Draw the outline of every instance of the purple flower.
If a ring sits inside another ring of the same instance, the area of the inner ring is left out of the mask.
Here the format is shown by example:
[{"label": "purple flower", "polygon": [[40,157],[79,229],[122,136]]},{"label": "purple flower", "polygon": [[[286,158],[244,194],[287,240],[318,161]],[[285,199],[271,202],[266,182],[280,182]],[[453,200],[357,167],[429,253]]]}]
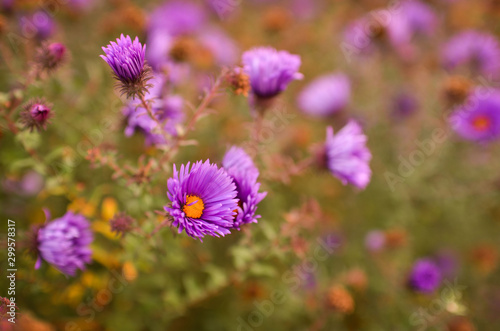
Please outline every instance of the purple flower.
[{"label": "purple flower", "polygon": [[113,70],[116,79],[122,83],[121,91],[129,96],[132,96],[138,94],[144,94],[149,86],[145,84],[148,79],[150,79],[148,67],[145,64],[145,57],[146,45],[142,46],[137,36],[133,42],[128,34],[126,37],[122,34],[115,42],[111,42],[107,47],[102,47],[102,48],[106,55],[101,55],[101,58],[105,60]]},{"label": "purple flower", "polygon": [[383,231],[377,230],[373,230],[368,233],[365,238],[365,247],[371,252],[377,252],[383,249],[385,245],[386,241],[385,233]]},{"label": "purple flower", "polygon": [[329,116],[339,111],[345,107],[349,101],[351,91],[350,82],[347,76],[343,74],[329,74],[318,77],[303,89],[297,100],[299,108],[305,113],[314,116]]},{"label": "purple flower", "polygon": [[202,31],[199,36],[199,40],[201,44],[209,50],[213,56],[217,64],[222,66],[226,65],[231,65],[235,64],[238,58],[239,50],[234,40],[232,39],[222,30],[214,28],[207,28]]},{"label": "purple flower", "polygon": [[123,109],[123,113],[127,119],[127,126],[125,130],[125,135],[129,137],[133,135],[136,131],[142,132],[145,136],[145,142],[147,146],[154,145],[161,145],[166,143],[164,134],[161,131],[165,131],[172,136],[177,136],[177,130],[176,126],[184,120],[183,106],[184,100],[179,96],[173,95],[163,96],[162,91],[166,81],[162,75],[157,75],[152,79],[153,85],[145,95],[145,99],[150,100],[152,111],[160,122],[163,123],[163,127],[159,129],[156,121],[151,117],[147,111],[138,100],[131,100],[127,106]]},{"label": "purple flower", "polygon": [[23,37],[34,37],[40,40],[44,40],[50,37],[54,33],[55,29],[55,24],[52,18],[43,11],[38,11],[30,15],[21,17],[20,22],[20,26]]},{"label": "purple flower", "polygon": [[205,235],[217,236],[229,234],[234,225],[234,220],[238,206],[237,191],[232,179],[224,169],[218,167],[208,161],[199,161],[190,166],[189,162],[185,165],[181,165],[179,172],[174,164],[173,175],[167,182],[168,188],[167,195],[171,202],[171,207],[163,207],[173,218],[172,225],[178,227],[179,233],[185,230],[187,234],[193,238],[202,240]]},{"label": "purple flower", "polygon": [[149,32],[155,31],[161,31],[165,34],[172,36],[176,36],[196,33],[202,29],[206,22],[206,15],[203,9],[194,3],[187,1],[170,1],[157,8],[150,16],[150,21],[148,29]]},{"label": "purple flower", "polygon": [[453,36],[444,46],[442,50],[442,59],[444,67],[449,70],[464,66],[480,74],[488,76],[499,74],[500,48],[498,40],[491,34],[473,30],[467,30]]},{"label": "purple flower", "polygon": [[442,279],[441,273],[439,268],[432,260],[428,259],[421,259],[416,261],[410,274],[408,281],[409,286],[414,290],[419,292],[426,293],[432,293],[440,286]]},{"label": "purple flower", "polygon": [[37,248],[40,255],[35,268],[38,269],[41,264],[41,258],[49,263],[66,275],[74,276],[77,269],[85,270],[85,264],[91,263],[91,258],[92,252],[89,247],[90,244],[93,240],[93,235],[90,228],[90,223],[84,216],[68,212],[65,215],[48,223],[38,230],[37,240],[39,244]]},{"label": "purple flower", "polygon": [[434,33],[437,23],[437,16],[430,6],[422,2],[415,0],[408,0],[402,2],[400,7],[396,10],[396,14],[391,20],[388,26],[388,31],[391,42],[394,46],[410,43],[412,38],[417,35],[424,35],[428,36]]},{"label": "purple flower", "polygon": [[375,10],[349,24],[344,31],[344,42],[342,45],[342,49],[346,56],[353,55],[367,55],[372,53],[376,49],[375,45],[377,41],[384,41],[399,53],[400,55],[408,57],[413,55],[414,48],[412,45],[412,40],[415,36],[420,35],[430,36],[434,32],[437,25],[437,17],[434,11],[427,4],[414,0],[401,1],[399,6],[388,14],[386,9]]},{"label": "purple flower", "polygon": [[257,205],[262,201],[267,194],[267,192],[263,192],[259,193],[260,183],[257,182],[259,172],[248,154],[241,148],[233,146],[226,153],[223,159],[222,164],[229,176],[233,179],[236,186],[238,202],[237,214],[234,220],[234,227],[239,228],[242,224],[257,223],[257,219],[260,218],[260,215],[255,215],[257,209]]},{"label": "purple flower", "polygon": [[242,57],[245,72],[249,75],[252,91],[254,95],[260,98],[271,98],[277,95],[283,91],[291,81],[304,78],[302,74],[298,72],[301,62],[300,56],[291,54],[285,51],[278,51],[270,47],[258,47],[245,52]]},{"label": "purple flower", "polygon": [[451,279],[456,276],[460,266],[459,260],[456,253],[452,250],[444,249],[435,254],[433,258],[436,264],[439,268],[444,279],[445,278]]},{"label": "purple flower", "polygon": [[369,165],[372,156],[369,150],[366,146],[367,137],[363,134],[361,126],[355,120],[350,120],[335,136],[332,128],[328,127],[327,132],[326,145],[325,143],[327,167],[333,175],[340,179],[343,184],[351,184],[363,190],[370,182],[371,172]]},{"label": "purple flower", "polygon": [[500,134],[500,91],[495,90],[483,97],[478,97],[480,92],[478,90],[470,94],[467,102],[455,109],[449,120],[454,130],[462,137],[469,140],[479,142],[488,142],[499,138]]}]

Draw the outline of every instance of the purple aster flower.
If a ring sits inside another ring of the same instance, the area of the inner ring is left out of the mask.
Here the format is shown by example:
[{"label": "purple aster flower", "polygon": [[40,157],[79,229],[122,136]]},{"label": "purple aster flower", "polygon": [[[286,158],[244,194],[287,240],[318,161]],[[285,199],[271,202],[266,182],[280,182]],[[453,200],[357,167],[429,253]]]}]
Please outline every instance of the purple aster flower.
[{"label": "purple aster flower", "polygon": [[365,247],[371,252],[377,252],[381,250],[385,247],[386,239],[385,233],[383,231],[377,230],[373,230],[368,233],[365,238]]},{"label": "purple aster flower", "polygon": [[184,120],[184,115],[183,108],[184,100],[179,96],[173,95],[163,96],[162,90],[166,82],[165,78],[161,75],[157,75],[152,79],[153,85],[146,94],[145,98],[151,101],[151,105],[152,111],[160,122],[165,124],[160,130],[157,123],[149,114],[140,101],[136,100],[131,100],[127,106],[123,109],[123,113],[127,119],[127,126],[125,130],[125,135],[129,137],[133,135],[136,131],[142,132],[145,136],[145,142],[147,146],[154,145],[161,145],[167,143],[161,131],[165,131],[172,136],[177,136],[177,130],[176,126]]},{"label": "purple aster flower", "polygon": [[430,36],[435,31],[438,21],[435,13],[430,6],[422,2],[415,0],[408,0],[402,2],[400,7],[396,11],[396,13],[388,25],[388,31],[391,42],[394,46],[404,44],[410,43],[412,38],[417,35],[421,35]]},{"label": "purple aster flower", "polygon": [[25,129],[29,129],[31,133],[35,129],[38,131],[45,129],[49,120],[53,116],[53,112],[50,105],[43,99],[36,99],[27,103],[24,107],[23,111],[20,113],[21,117],[21,121],[23,124]]},{"label": "purple aster flower", "polygon": [[41,264],[41,259],[45,260],[66,275],[74,276],[77,269],[85,270],[86,266],[84,265],[90,263],[92,252],[89,247],[90,243],[94,240],[89,221],[84,216],[68,212],[65,215],[48,223],[38,230],[37,241],[37,248],[39,255],[35,268],[38,269]]},{"label": "purple aster flower", "polygon": [[355,120],[350,120],[335,136],[332,128],[328,126],[325,148],[327,166],[331,173],[339,179],[344,185],[349,183],[363,190],[370,182],[371,172],[369,165],[372,156],[369,150],[366,146],[367,137],[363,134],[361,126]]},{"label": "purple aster flower", "polygon": [[55,24],[52,18],[48,14],[43,11],[38,11],[30,15],[21,17],[20,22],[19,21],[22,34],[25,37],[34,37],[40,40],[44,40],[50,37],[54,33],[55,29]]},{"label": "purple aster flower", "polygon": [[115,77],[121,84],[121,92],[129,97],[137,95],[143,95],[150,86],[146,84],[147,80],[151,79],[149,67],[145,63],[145,57],[146,45],[142,46],[137,36],[133,42],[128,34],[126,37],[122,34],[115,42],[111,42],[107,47],[101,47],[106,55],[101,55],[101,58],[105,60],[113,70]]},{"label": "purple aster flower", "polygon": [[297,101],[300,109],[305,113],[314,116],[330,116],[344,108],[349,101],[351,91],[350,82],[347,76],[343,74],[328,74],[317,78],[305,87],[300,94]]},{"label": "purple aster flower", "polygon": [[164,34],[172,36],[176,36],[196,33],[202,29],[206,22],[206,15],[204,10],[196,4],[188,1],[170,1],[157,8],[150,16],[150,20],[148,30],[149,32],[156,31],[163,31]]},{"label": "purple aster flower", "polygon": [[242,57],[245,72],[249,75],[252,91],[255,96],[259,98],[271,98],[277,95],[283,91],[291,81],[304,78],[302,74],[298,72],[301,62],[300,56],[291,54],[285,51],[278,51],[270,47],[258,47],[245,52]]},{"label": "purple aster flower", "polygon": [[238,203],[237,214],[234,220],[234,227],[239,228],[242,224],[257,223],[257,219],[261,216],[256,214],[257,206],[264,198],[267,194],[267,192],[263,192],[259,193],[260,183],[257,182],[259,172],[249,155],[241,148],[233,146],[226,153],[223,159],[222,164],[229,176],[233,179],[236,186]]},{"label": "purple aster flower", "polygon": [[187,234],[193,238],[202,240],[205,235],[217,236],[229,234],[234,225],[234,220],[238,206],[237,191],[232,179],[224,169],[218,167],[208,161],[199,161],[190,166],[189,162],[185,165],[181,165],[179,172],[174,164],[173,175],[167,182],[168,188],[167,195],[171,202],[171,207],[163,207],[173,218],[172,225],[178,227],[179,233],[185,230]]},{"label": "purple aster flower", "polygon": [[458,67],[465,67],[471,69],[476,73],[488,76],[495,75],[499,73],[500,46],[498,40],[491,34],[473,30],[467,30],[453,36],[444,46],[442,50],[442,59],[444,67],[450,71]]},{"label": "purple aster flower", "polygon": [[426,293],[431,293],[435,291],[441,284],[442,278],[441,273],[439,268],[432,260],[428,259],[421,259],[416,261],[410,274],[408,281],[409,286],[414,290],[419,292]]},{"label": "purple aster flower", "polygon": [[499,138],[500,134],[500,91],[494,90],[485,97],[478,97],[479,91],[471,93],[468,99],[464,104],[457,107],[454,111],[449,120],[454,130],[462,137],[469,140],[479,142],[488,142]]}]

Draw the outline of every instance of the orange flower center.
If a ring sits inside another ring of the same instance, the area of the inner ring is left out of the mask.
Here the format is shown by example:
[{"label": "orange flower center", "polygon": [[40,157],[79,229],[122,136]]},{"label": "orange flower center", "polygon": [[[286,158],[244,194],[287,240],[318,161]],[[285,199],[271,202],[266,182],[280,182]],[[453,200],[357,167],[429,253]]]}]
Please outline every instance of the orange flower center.
[{"label": "orange flower center", "polygon": [[187,217],[192,218],[196,218],[196,219],[200,218],[202,214],[205,207],[204,208],[204,203],[202,199],[200,197],[192,195],[187,195],[186,200],[186,202],[183,208],[183,212],[185,213]]},{"label": "orange flower center", "polygon": [[479,131],[484,131],[488,129],[491,125],[491,121],[488,117],[481,115],[473,119],[472,124],[475,129]]}]

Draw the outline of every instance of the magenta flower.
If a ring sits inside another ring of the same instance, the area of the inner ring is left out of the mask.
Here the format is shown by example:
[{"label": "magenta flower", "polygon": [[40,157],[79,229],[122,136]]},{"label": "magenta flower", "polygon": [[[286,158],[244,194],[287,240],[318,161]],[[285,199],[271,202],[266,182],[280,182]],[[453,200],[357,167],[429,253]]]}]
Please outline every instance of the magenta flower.
[{"label": "magenta flower", "polygon": [[48,223],[38,230],[37,241],[37,248],[39,255],[35,268],[39,269],[42,259],[49,263],[66,275],[74,276],[77,269],[85,270],[87,264],[91,262],[91,258],[92,252],[89,247],[90,243],[94,240],[89,221],[84,216],[68,212],[65,215]]},{"label": "magenta flower", "polygon": [[479,91],[471,93],[468,100],[462,105],[455,109],[449,120],[453,129],[461,136],[465,139],[483,143],[498,139],[500,136],[500,91],[494,90],[485,97],[478,97]]},{"label": "magenta flower", "polygon": [[172,225],[178,227],[179,233],[185,230],[187,234],[193,238],[202,240],[205,235],[220,237],[230,233],[230,229],[234,228],[234,220],[238,206],[237,191],[232,179],[224,169],[218,167],[208,161],[198,161],[191,166],[189,162],[185,165],[181,165],[179,172],[174,164],[173,175],[167,182],[168,188],[167,195],[171,202],[171,207],[163,207],[173,218]]},{"label": "magenta flower", "polygon": [[47,124],[49,120],[53,115],[53,112],[50,105],[46,103],[46,101],[42,99],[36,99],[27,103],[20,114],[21,116],[21,121],[23,124],[25,129],[41,131],[42,129],[46,129]]},{"label": "magenta flower", "polygon": [[236,185],[238,204],[237,214],[234,220],[234,227],[239,228],[242,224],[257,223],[257,219],[261,217],[260,215],[256,215],[257,206],[264,198],[267,194],[267,192],[263,192],[259,193],[260,183],[257,182],[259,172],[248,154],[241,148],[233,146],[226,153],[223,159],[222,164],[225,169]]},{"label": "magenta flower", "polygon": [[297,102],[300,109],[305,113],[309,115],[322,117],[329,116],[343,109],[349,102],[351,90],[350,86],[350,82],[347,76],[343,74],[327,74],[317,78],[306,86],[299,95]]},{"label": "magenta flower", "polygon": [[369,162],[372,156],[366,145],[367,137],[363,134],[361,126],[355,120],[350,120],[335,136],[332,128],[328,126],[326,142],[325,146],[327,166],[331,173],[340,180],[344,184],[351,184],[361,189],[366,188],[371,178],[371,170],[369,166]]},{"label": "magenta flower", "polygon": [[432,260],[428,259],[421,259],[416,261],[410,274],[408,281],[409,286],[414,290],[418,292],[427,293],[431,293],[435,291],[441,284],[442,278],[441,273],[439,268]]},{"label": "magenta flower", "polygon": [[250,78],[250,82],[253,94],[259,98],[271,98],[284,91],[291,81],[304,78],[302,74],[298,72],[301,62],[300,56],[291,54],[285,51],[279,51],[270,47],[258,47],[245,52],[242,57],[243,66],[245,71]]}]

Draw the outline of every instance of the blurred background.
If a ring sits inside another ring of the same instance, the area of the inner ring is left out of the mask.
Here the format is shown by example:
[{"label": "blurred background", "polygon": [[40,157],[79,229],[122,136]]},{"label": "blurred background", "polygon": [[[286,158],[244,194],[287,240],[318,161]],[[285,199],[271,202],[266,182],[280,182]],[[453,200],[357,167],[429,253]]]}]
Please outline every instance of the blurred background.
[{"label": "blurred background", "polygon": [[[7,219],[15,220],[17,240],[16,327],[3,320],[1,330],[299,330],[498,330],[500,326],[500,271],[497,265],[500,230],[500,161],[498,141],[478,142],[458,135],[447,120],[451,113],[466,102],[478,87],[492,94],[500,86],[498,41],[500,4],[493,0],[347,1],[323,0],[215,0],[197,1],[57,0],[35,1],[1,0],[0,5],[0,207],[2,254],[0,269],[6,270]],[[135,37],[147,45],[146,58],[156,71],[168,76],[168,94],[182,97],[182,109],[188,121],[207,90],[223,70],[241,65],[241,54],[255,46],[269,46],[301,56],[303,80],[292,82],[267,112],[264,124],[267,133],[251,138],[254,125],[248,97],[236,95],[229,84],[222,84],[207,113],[187,136],[193,142],[181,147],[172,159],[159,163],[165,150],[147,143],[140,130],[127,135],[126,99],[117,92],[110,68],[100,57],[103,47],[123,34]],[[173,165],[208,159],[219,164],[230,145],[244,146],[260,170],[261,190],[269,192],[259,206],[260,220],[222,238],[205,237],[202,243],[168,227],[157,229],[164,217],[155,213],[169,203],[166,192]],[[51,211],[53,220],[72,210],[87,217],[94,233],[91,265],[71,278],[46,263],[35,271],[36,255],[29,253],[31,227],[45,223],[44,207]],[[351,117],[362,125],[372,154],[372,180],[364,191],[343,184],[326,170],[299,166],[324,142],[327,125],[339,131]],[[349,87],[342,93],[332,88],[331,97],[339,102],[325,114],[314,114],[299,102],[301,94],[317,77],[333,73],[345,75]],[[44,131],[23,130],[20,119],[24,103],[35,98],[44,98],[54,112]],[[420,291],[409,281],[422,258],[439,268],[440,278],[433,291]],[[64,62],[54,70],[40,71],[37,54],[48,42],[61,42],[66,48]],[[111,231],[110,222],[120,211],[134,219],[134,228],[123,236]],[[8,281],[0,278],[0,296],[7,296]],[[466,38],[463,31],[477,33]]]}]

